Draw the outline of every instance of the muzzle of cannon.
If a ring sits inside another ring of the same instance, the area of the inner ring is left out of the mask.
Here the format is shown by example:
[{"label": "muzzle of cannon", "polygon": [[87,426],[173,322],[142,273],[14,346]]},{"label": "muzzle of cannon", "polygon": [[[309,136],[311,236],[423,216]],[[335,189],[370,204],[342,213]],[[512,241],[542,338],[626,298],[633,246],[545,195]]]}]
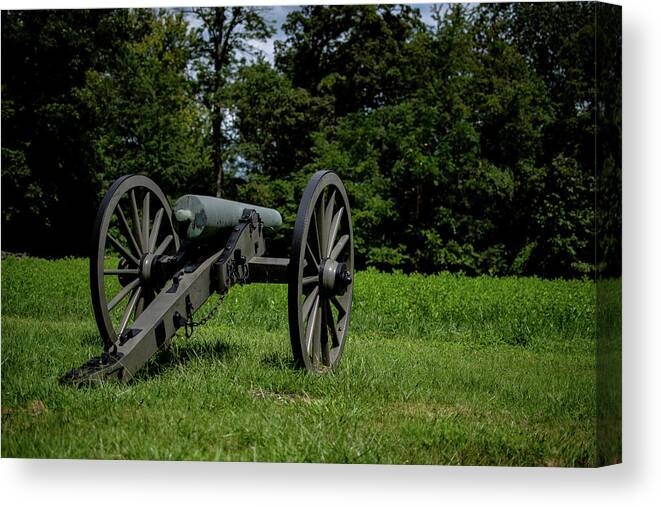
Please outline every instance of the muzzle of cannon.
[{"label": "muzzle of cannon", "polygon": [[216,292],[219,296],[218,304],[234,284],[261,283],[286,283],[288,287],[288,319],[292,352],[297,366],[313,372],[329,371],[337,367],[347,338],[352,302],[354,267],[352,222],[347,193],[338,175],[332,171],[318,171],[310,180],[304,191],[294,226],[290,258],[266,257],[265,229],[277,229],[283,223],[280,213],[273,209],[206,196],[186,195],[177,200],[172,210],[163,192],[152,180],[142,175],[130,175],[119,178],[112,184],[100,205],[94,225],[90,263],[90,282],[92,305],[104,350],[102,354],[62,377],[62,382],[77,384],[106,379],[131,380],[159,349],[167,348],[178,331],[189,335],[197,324],[194,313]]}]

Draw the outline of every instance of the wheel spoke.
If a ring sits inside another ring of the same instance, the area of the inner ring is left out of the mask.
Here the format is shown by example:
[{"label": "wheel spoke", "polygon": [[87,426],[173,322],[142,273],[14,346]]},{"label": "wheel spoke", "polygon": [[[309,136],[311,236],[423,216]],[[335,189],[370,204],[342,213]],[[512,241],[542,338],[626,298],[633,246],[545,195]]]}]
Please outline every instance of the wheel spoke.
[{"label": "wheel spoke", "polygon": [[340,222],[344,212],[345,207],[341,207],[335,215],[331,224],[330,228],[330,232],[327,249],[326,256],[330,257],[332,251],[332,247],[335,243],[336,238],[339,230]]},{"label": "wheel spoke", "polygon": [[327,309],[328,302],[325,298],[322,302],[321,313],[322,311],[322,324],[320,334],[320,342],[321,356],[322,364],[326,366],[330,366],[330,346],[328,338],[328,317],[329,317]]},{"label": "wheel spoke", "polygon": [[156,250],[153,254],[158,255],[164,254],[163,253],[172,241],[173,239],[173,235],[171,234],[165,238],[161,244]]},{"label": "wheel spoke", "polygon": [[349,234],[344,234],[346,235],[341,236],[337,243],[333,248],[330,253],[329,258],[333,260],[337,260],[337,258],[347,244],[349,239]]},{"label": "wheel spoke", "polygon": [[312,291],[303,304],[302,311],[302,321],[305,321],[308,317],[312,308],[313,304],[317,298],[319,289],[317,285]]},{"label": "wheel spoke", "polygon": [[317,205],[318,206],[315,210],[316,222],[318,234],[320,251],[319,252],[320,260],[323,260],[326,249],[327,234],[325,230],[325,205],[324,192],[322,192],[319,197]]},{"label": "wheel spoke", "polygon": [[319,266],[319,262],[315,256],[309,243],[307,241],[306,243],[306,250],[309,254],[317,270],[318,270]]},{"label": "wheel spoke", "polygon": [[147,190],[143,199],[143,220],[142,224],[143,242],[145,253],[148,249],[149,239],[149,225],[150,203],[150,192]]},{"label": "wheel spoke", "polygon": [[129,193],[131,205],[133,222],[136,235],[139,241],[141,253],[145,252],[144,238],[142,233],[141,228],[138,210],[135,193],[135,189],[131,189]]},{"label": "wheel spoke", "polygon": [[319,304],[319,297],[315,297],[315,301],[310,318],[307,325],[306,332],[306,347],[308,355],[312,354],[313,361],[316,362],[318,348],[320,343],[321,315],[321,310]]},{"label": "wheel spoke", "polygon": [[141,253],[140,248],[131,230],[127,220],[119,203],[118,202],[116,209],[119,220],[120,226],[124,235],[129,241],[129,246],[132,247],[134,255],[141,258]]},{"label": "wheel spoke", "polygon": [[323,233],[324,251],[324,257],[328,257],[333,243],[330,240],[331,226],[333,218],[334,213],[335,195],[335,190],[330,195],[324,211]]},{"label": "wheel spoke", "polygon": [[107,237],[111,244],[119,254],[123,256],[127,261],[131,261],[134,265],[139,266],[139,261],[133,255],[110,234],[108,232]]},{"label": "wheel spoke", "polygon": [[148,249],[151,254],[154,251],[160,230],[161,223],[164,212],[163,208],[160,208],[156,213],[149,241]]},{"label": "wheel spoke", "polygon": [[331,296],[331,301],[338,311],[339,313],[338,317],[338,321],[342,319],[347,312],[345,305],[337,296]]},{"label": "wheel spoke", "polygon": [[327,319],[327,324],[330,331],[331,338],[332,342],[332,346],[335,347],[339,346],[339,340],[335,326],[332,310],[330,302],[326,301],[325,304]]},{"label": "wheel spoke", "polygon": [[317,364],[321,357],[321,347],[322,321],[322,310],[321,305],[319,305],[315,317],[315,324],[314,331],[312,339],[313,342],[312,347],[313,351],[312,356],[313,364]]},{"label": "wheel spoke", "polygon": [[313,335],[318,306],[320,296],[316,295],[312,298],[314,303],[310,305],[310,317],[307,322],[305,337],[306,337],[306,346],[307,354],[309,355],[311,351],[311,347],[312,335]]},{"label": "wheel spoke", "polygon": [[321,235],[319,223],[318,214],[316,209],[313,210],[312,218],[311,222],[314,222],[315,228],[315,234],[317,250],[317,255],[314,260],[319,259],[318,265],[321,260],[323,256],[323,252],[321,240]]},{"label": "wheel spoke", "polygon": [[132,281],[120,290],[110,302],[107,307],[108,311],[110,311],[122,300],[134,289],[139,285],[140,281],[137,277],[136,279]]},{"label": "wheel spoke", "polygon": [[136,307],[137,302],[140,297],[140,295],[143,287],[137,287],[137,288],[130,299],[120,321],[120,327],[118,333],[117,333],[119,337],[122,334],[126,328],[132,312],[133,312]]},{"label": "wheel spoke", "polygon": [[[306,285],[302,285],[302,292],[303,296],[307,298],[313,291],[319,287],[318,283],[309,283]],[[318,280],[317,276],[314,277]]]},{"label": "wheel spoke", "polygon": [[138,318],[141,313],[143,312],[145,305],[145,295],[141,295],[141,296],[138,300],[137,304],[135,308],[134,316],[134,320]]},{"label": "wheel spoke", "polygon": [[319,278],[318,276],[307,276],[302,278],[302,284],[304,287],[308,285],[315,284],[318,282]]},{"label": "wheel spoke", "polygon": [[108,269],[104,270],[104,275],[136,275],[136,277],[139,273],[139,269],[135,268],[136,269]]}]

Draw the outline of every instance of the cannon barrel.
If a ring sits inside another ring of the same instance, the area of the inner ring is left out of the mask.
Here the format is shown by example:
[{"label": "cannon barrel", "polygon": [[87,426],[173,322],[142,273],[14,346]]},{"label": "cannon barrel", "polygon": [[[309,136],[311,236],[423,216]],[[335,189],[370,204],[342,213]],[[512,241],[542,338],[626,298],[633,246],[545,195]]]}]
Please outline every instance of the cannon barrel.
[{"label": "cannon barrel", "polygon": [[258,213],[265,226],[273,228],[281,227],[282,219],[280,213],[276,210],[259,206],[214,197],[195,195],[184,195],[175,202],[173,214],[181,234],[191,240],[210,238],[227,229],[237,225],[245,209],[253,209]]}]

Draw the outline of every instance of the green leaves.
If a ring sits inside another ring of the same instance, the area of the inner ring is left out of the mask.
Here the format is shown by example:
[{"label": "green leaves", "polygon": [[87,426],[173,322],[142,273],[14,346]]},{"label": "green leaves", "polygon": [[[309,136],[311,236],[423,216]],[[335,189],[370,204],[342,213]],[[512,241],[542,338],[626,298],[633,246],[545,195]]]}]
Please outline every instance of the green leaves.
[{"label": "green leaves", "polygon": [[[550,78],[544,63],[522,47],[533,26],[550,32],[554,25],[537,11],[509,6],[455,6],[438,13],[434,29],[421,26],[415,11],[398,12],[394,21],[392,9],[377,7],[312,7],[290,14],[285,29],[289,39],[278,45],[277,67],[293,88],[324,99],[335,107],[321,112],[317,133],[298,136],[298,146],[307,146],[313,138],[312,156],[306,164],[307,150],[283,149],[295,172],[334,168],[346,182],[352,197],[358,266],[426,271],[450,270],[476,274],[538,274],[546,276],[584,276],[591,266],[593,186],[586,154],[591,149],[590,140],[581,145],[581,158],[573,157],[577,139],[560,146],[548,143],[549,133],[564,129],[568,119],[557,117],[556,80]],[[274,146],[287,146],[281,128],[268,128],[264,135]],[[583,55],[581,35],[571,42],[559,43],[566,54]],[[574,79],[588,80],[587,69],[573,71]],[[285,176],[261,165],[262,172],[278,179]],[[238,118],[253,118],[245,108]],[[570,7],[562,15],[574,15]],[[570,25],[589,21],[582,18]]]},{"label": "green leaves", "polygon": [[225,191],[224,173],[227,162],[226,150],[231,149],[232,134],[229,97],[230,85],[237,71],[237,65],[245,65],[247,57],[259,55],[260,51],[254,46],[255,42],[266,40],[273,34],[273,30],[263,16],[263,9],[256,7],[214,7],[193,9],[193,13],[201,23],[200,27],[193,30],[195,50],[191,62],[195,77],[197,97],[205,109],[210,125],[210,132],[206,139],[209,144],[216,194],[219,198]]},{"label": "green leaves", "polygon": [[108,183],[123,174],[144,173],[157,180],[168,194],[175,194],[187,182],[194,187],[196,178],[206,179],[201,172],[208,170],[208,158],[204,135],[205,123],[201,121],[199,109],[192,95],[192,83],[187,71],[192,52],[192,39],[183,16],[167,11],[150,12],[132,11],[130,21],[146,35],[138,40],[121,44],[114,65],[101,71],[88,71],[85,87],[77,93],[81,100],[94,115],[97,123],[95,152],[102,165],[98,169]]},{"label": "green leaves", "polygon": [[[251,165],[246,169],[254,173],[268,174],[271,178],[282,178],[311,161],[311,149],[314,134],[332,109],[329,99],[313,97],[306,89],[293,87],[289,80],[266,63],[261,62],[242,69],[231,89],[232,95],[232,112],[236,118],[235,126],[237,138],[234,148],[241,154],[241,159],[249,161]],[[241,171],[235,161],[234,170]]]},{"label": "green leaves", "polygon": [[419,11],[409,6],[379,5],[359,6],[306,6],[300,11],[290,14],[283,28],[288,37],[285,42],[277,46],[276,64],[278,68],[291,78],[293,84],[307,89],[316,94],[332,94],[336,99],[336,114],[340,116],[366,108],[370,109],[398,102],[419,76],[411,69],[419,60],[410,58],[409,42],[417,32],[426,30],[420,19]]},{"label": "green leaves", "polygon": [[[118,40],[130,40],[132,36],[124,11],[82,10],[2,11],[3,73],[2,77],[3,125],[3,208],[4,248],[50,255],[58,255],[85,252],[96,205],[98,182],[93,142],[95,122],[82,102],[77,92],[84,86],[87,72],[100,70],[114,61],[119,45],[115,44]],[[73,212],[76,216],[75,226],[70,225]]]},{"label": "green leaves", "polygon": [[[275,66],[259,56],[259,45],[274,34],[266,10],[252,7],[218,7],[187,10],[3,11],[3,159],[3,221],[11,249],[51,252],[57,244],[67,253],[85,251],[77,230],[89,230],[97,201],[111,180],[120,174],[138,172],[153,176],[172,198],[187,192],[223,195],[279,208],[286,220],[273,245],[278,255],[286,255],[290,229],[306,179],[318,169],[336,169],[348,188],[354,217],[357,266],[429,272],[446,270],[477,274],[534,274],[549,277],[585,276],[593,269],[595,222],[603,232],[598,239],[600,270],[614,270],[619,262],[620,89],[618,59],[600,61],[600,90],[595,89],[594,44],[617,56],[619,39],[594,32],[595,15],[616,34],[616,18],[588,3],[456,5],[435,9],[434,26],[425,25],[417,8],[396,5],[308,6],[291,11],[283,28],[285,39],[275,41]],[[69,203],[75,202],[83,223],[69,232]],[[609,210],[594,217],[595,191],[601,208]],[[36,226],[38,241],[21,233]],[[601,109],[596,111],[595,92],[601,93]]]}]

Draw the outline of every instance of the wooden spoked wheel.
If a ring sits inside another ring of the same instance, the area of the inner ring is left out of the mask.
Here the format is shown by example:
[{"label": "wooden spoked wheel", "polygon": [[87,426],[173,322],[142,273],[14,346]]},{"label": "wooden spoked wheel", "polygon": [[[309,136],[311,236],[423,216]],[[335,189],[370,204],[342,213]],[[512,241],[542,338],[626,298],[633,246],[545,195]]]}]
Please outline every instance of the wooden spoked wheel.
[{"label": "wooden spoked wheel", "polygon": [[354,269],[353,238],[350,208],[345,188],[337,174],[331,171],[319,171],[312,177],[305,190],[298,211],[294,229],[288,277],[288,310],[290,334],[293,353],[297,365],[310,371],[322,372],[336,367],[341,357],[348,331],[352,301]]},{"label": "wooden spoked wheel", "polygon": [[152,272],[152,262],[156,256],[165,254],[172,255],[179,249],[179,240],[173,226],[170,206],[162,191],[152,180],[142,175],[129,175],[117,179],[108,190],[99,208],[94,225],[92,251],[90,259],[90,282],[92,303],[97,325],[106,348],[111,347],[151,302],[162,287]]}]

